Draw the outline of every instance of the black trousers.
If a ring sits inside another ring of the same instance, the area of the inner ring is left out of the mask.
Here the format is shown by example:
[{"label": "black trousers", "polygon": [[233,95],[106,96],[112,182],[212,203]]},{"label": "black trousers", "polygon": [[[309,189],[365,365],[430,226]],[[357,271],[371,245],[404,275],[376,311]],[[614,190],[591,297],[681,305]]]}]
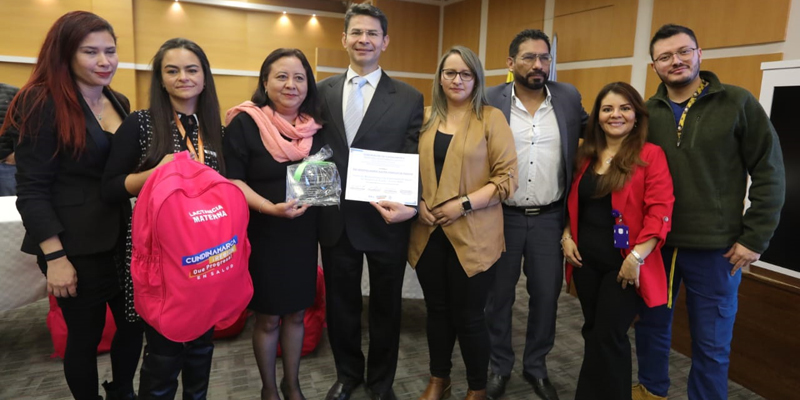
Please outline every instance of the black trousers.
[{"label": "black trousers", "polygon": [[[82,285],[79,278],[79,297],[67,299],[59,302],[68,331],[64,360],[64,372],[67,383],[74,398],[78,400],[88,399],[96,400],[98,396],[97,348],[101,341],[106,321],[106,304],[110,308],[117,328],[110,350],[113,380],[121,392],[126,393],[133,390],[133,380],[142,349],[142,322],[130,322],[126,320],[123,294],[119,289],[115,280],[108,282],[112,288],[106,287],[94,287],[88,284],[89,279],[85,279],[86,283]],[[102,254],[72,257],[70,259],[77,269],[111,270],[110,274],[114,275],[115,265],[112,251]],[[104,295],[99,300],[83,301],[88,298],[97,297],[99,291],[109,292],[113,294],[109,297]],[[46,263],[41,258],[39,266],[46,270]]]},{"label": "black trousers", "polygon": [[214,329],[211,329],[196,339],[188,342],[175,342],[166,338],[149,325],[144,323],[147,342],[140,375],[140,381],[139,400],[170,400],[175,398],[178,386],[177,377],[181,374],[183,386],[183,400],[202,400],[207,398],[207,393],[214,348],[212,340]]},{"label": "black trousers", "polygon": [[328,335],[334,357],[338,380],[349,385],[359,384],[364,380],[365,366],[365,357],[361,349],[361,322],[362,304],[361,283],[364,255],[368,264],[370,290],[368,315],[369,319],[369,347],[366,362],[366,385],[373,393],[384,394],[391,389],[395,375],[398,357],[402,298],[402,288],[407,256],[407,243],[397,243],[396,248],[389,252],[365,252],[355,249],[344,232],[337,244],[331,247],[323,246],[321,250],[326,289]]},{"label": "black trousers", "polygon": [[484,390],[487,382],[487,370],[489,362],[489,334],[484,312],[489,291],[494,282],[495,269],[492,268],[469,278],[459,261],[455,251],[440,226],[432,234],[416,266],[416,272],[425,297],[427,312],[427,337],[430,356],[430,375],[442,378],[449,378],[452,365],[451,358],[456,339],[458,339],[466,369],[469,390]]},{"label": "black trousers", "polygon": [[632,284],[623,289],[616,279],[622,264],[622,257],[604,262],[592,259],[582,252],[583,260],[583,267],[573,269],[573,276],[585,321],[582,332],[585,342],[584,359],[579,376],[575,399],[602,399],[615,400],[631,398],[631,347],[627,333],[643,301]]}]

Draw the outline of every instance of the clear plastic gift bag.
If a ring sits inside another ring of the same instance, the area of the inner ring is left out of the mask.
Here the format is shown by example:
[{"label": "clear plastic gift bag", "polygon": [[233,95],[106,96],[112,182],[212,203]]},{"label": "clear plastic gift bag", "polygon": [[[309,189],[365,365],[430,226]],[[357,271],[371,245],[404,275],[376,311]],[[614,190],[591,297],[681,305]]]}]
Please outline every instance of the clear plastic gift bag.
[{"label": "clear plastic gift bag", "polygon": [[340,204],[341,186],[341,179],[337,167],[333,162],[327,161],[332,155],[332,150],[327,144],[318,153],[308,156],[300,163],[287,166],[286,189],[286,201],[296,200],[301,204],[307,204],[313,206],[327,206]]}]

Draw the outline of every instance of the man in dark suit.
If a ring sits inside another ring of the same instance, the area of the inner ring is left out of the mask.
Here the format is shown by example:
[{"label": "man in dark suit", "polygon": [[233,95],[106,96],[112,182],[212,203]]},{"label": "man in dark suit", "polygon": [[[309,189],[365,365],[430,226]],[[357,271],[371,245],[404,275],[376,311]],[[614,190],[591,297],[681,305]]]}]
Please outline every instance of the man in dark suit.
[{"label": "man in dark suit", "polygon": [[[366,385],[372,399],[395,399],[392,389],[398,356],[401,307],[401,292],[406,263],[410,227],[408,220],[416,215],[416,209],[396,203],[381,202],[381,205],[346,200],[344,191],[340,207],[324,207],[320,215],[319,234],[327,295],[328,332],[337,371],[337,380],[326,395],[326,400],[347,400],[355,388],[363,383],[366,366]],[[323,117],[326,123],[320,132],[333,151],[333,157],[342,177],[342,184],[345,189],[350,147],[380,151],[416,153],[419,132],[423,116],[423,97],[419,92],[403,82],[391,79],[379,66],[380,53],[388,47],[387,18],[378,8],[368,4],[355,4],[346,13],[342,43],[351,59],[348,72],[324,80],[318,85],[323,104]],[[360,287],[364,255],[368,261],[370,288],[369,313],[369,351],[367,361],[361,350],[361,324],[362,296]]]},{"label": "man in dark suit", "polygon": [[495,285],[490,292],[485,311],[490,331],[491,349],[487,398],[496,399],[503,395],[513,367],[514,355],[511,345],[511,312],[515,297],[515,287],[520,276],[520,263],[527,278],[527,290],[530,298],[526,340],[523,358],[523,376],[533,387],[536,394],[544,400],[558,399],[557,392],[549,380],[545,360],[554,343],[557,302],[563,279],[563,257],[559,242],[564,226],[565,200],[572,181],[574,159],[580,135],[588,117],[582,107],[580,94],[571,84],[548,82],[551,58],[549,38],[540,30],[524,30],[515,37],[510,46],[507,64],[514,77],[514,81],[487,89],[488,102],[503,111],[512,129],[518,156],[519,188],[513,197],[503,203],[506,250],[494,266],[496,272]]}]

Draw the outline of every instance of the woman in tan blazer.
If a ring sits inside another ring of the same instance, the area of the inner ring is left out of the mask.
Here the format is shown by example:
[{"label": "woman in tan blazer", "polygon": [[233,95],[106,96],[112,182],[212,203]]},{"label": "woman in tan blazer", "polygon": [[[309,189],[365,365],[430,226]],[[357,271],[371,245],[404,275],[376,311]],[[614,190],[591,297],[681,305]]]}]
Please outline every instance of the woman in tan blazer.
[{"label": "woman in tan blazer", "polygon": [[450,376],[452,350],[458,337],[467,373],[469,389],[466,399],[484,399],[489,358],[489,338],[484,316],[486,299],[494,278],[492,267],[504,249],[502,201],[512,195],[517,186],[515,145],[511,131],[502,112],[485,104],[483,71],[477,55],[465,47],[457,46],[450,49],[439,62],[432,91],[433,105],[426,109],[425,120],[419,140],[420,170],[422,189],[419,217],[412,226],[408,261],[415,268],[425,297],[427,312],[427,332],[430,357],[431,381],[420,399],[437,400],[450,396]]}]

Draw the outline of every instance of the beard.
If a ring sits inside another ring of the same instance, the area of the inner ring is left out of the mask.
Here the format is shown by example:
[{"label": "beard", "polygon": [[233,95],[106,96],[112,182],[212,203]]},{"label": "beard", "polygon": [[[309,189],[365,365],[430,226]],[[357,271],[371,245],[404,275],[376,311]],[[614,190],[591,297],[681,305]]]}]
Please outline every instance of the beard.
[{"label": "beard", "polygon": [[[514,71],[514,78],[515,82],[529,89],[534,90],[539,90],[543,88],[548,81],[548,74],[542,70],[536,70],[530,72],[524,76]],[[539,81],[535,80],[536,77],[540,77],[542,79]]]},{"label": "beard", "polygon": [[668,87],[676,88],[680,88],[688,85],[694,81],[699,74],[700,70],[699,64],[693,65],[688,65],[689,70],[690,68],[691,73],[688,77],[682,78],[678,78],[670,79],[668,72],[666,76],[662,76],[657,70],[656,72],[661,81]]}]

